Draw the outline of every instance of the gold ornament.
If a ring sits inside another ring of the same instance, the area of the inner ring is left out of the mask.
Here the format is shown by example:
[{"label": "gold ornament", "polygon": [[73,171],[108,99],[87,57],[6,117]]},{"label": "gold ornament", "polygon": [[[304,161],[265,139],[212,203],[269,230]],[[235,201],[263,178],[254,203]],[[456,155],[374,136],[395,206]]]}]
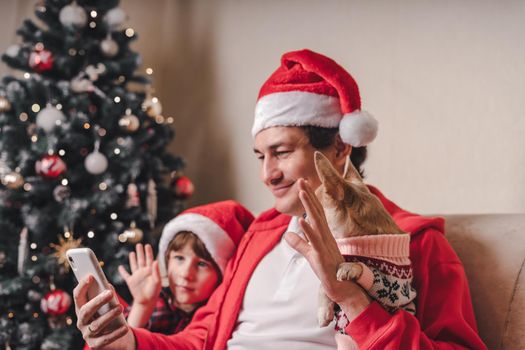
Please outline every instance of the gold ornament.
[{"label": "gold ornament", "polygon": [[0,112],[7,112],[11,110],[11,104],[9,100],[5,97],[4,96],[0,96]]},{"label": "gold ornament", "polygon": [[149,94],[148,94],[147,98],[143,101],[142,105],[142,109],[146,112],[148,116],[154,118],[158,116],[162,113],[162,106],[158,98],[154,97]]},{"label": "gold ornament", "polygon": [[131,114],[127,115],[123,115],[119,121],[119,125],[122,130],[129,132],[132,132],[137,131],[140,125],[140,122],[137,116],[133,115],[134,114]]},{"label": "gold ornament", "polygon": [[67,250],[75,248],[80,248],[82,239],[83,238],[75,239],[70,234],[66,240],[60,234],[58,237],[59,244],[50,243],[50,246],[55,249],[55,253],[53,254],[57,259],[59,264],[60,264],[69,272],[69,266],[68,259],[66,254]]},{"label": "gold ornament", "polygon": [[135,221],[132,221],[129,228],[119,235],[118,238],[121,243],[126,243],[135,244],[141,242],[143,237],[143,232],[140,228],[136,227],[136,225]]},{"label": "gold ornament", "polygon": [[4,175],[1,177],[1,181],[3,185],[10,189],[17,189],[21,187],[24,183],[24,179],[20,173],[16,172],[8,172],[8,173]]}]

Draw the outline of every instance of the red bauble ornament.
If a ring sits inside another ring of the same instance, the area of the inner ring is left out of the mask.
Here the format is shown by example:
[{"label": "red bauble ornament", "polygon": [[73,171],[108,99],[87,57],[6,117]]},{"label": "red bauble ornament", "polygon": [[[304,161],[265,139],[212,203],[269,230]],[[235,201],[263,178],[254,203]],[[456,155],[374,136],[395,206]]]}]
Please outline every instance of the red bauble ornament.
[{"label": "red bauble ornament", "polygon": [[47,293],[41,301],[41,310],[46,314],[54,316],[58,316],[66,313],[70,306],[72,302],[71,298],[68,293],[59,289],[57,289],[48,293]]},{"label": "red bauble ornament", "polygon": [[52,52],[44,49],[40,50],[33,51],[30,55],[29,60],[29,65],[34,72],[41,73],[47,71],[53,68],[54,61]]},{"label": "red bauble ornament", "polygon": [[67,169],[66,165],[60,157],[56,155],[47,155],[40,160],[36,162],[35,167],[36,172],[40,175],[47,178],[53,179],[64,173]]},{"label": "red bauble ornament", "polygon": [[175,192],[175,195],[179,198],[185,199],[191,197],[194,192],[194,186],[190,179],[185,176],[181,176],[174,179],[173,184],[173,188]]}]

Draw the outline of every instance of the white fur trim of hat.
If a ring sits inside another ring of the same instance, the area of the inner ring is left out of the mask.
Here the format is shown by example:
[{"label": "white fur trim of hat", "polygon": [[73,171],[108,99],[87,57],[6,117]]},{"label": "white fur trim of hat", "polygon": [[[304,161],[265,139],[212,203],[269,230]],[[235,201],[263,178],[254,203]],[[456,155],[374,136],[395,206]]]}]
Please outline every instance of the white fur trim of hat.
[{"label": "white fur trim of hat", "polygon": [[165,278],[167,275],[167,268],[165,258],[166,251],[170,243],[177,233],[184,231],[194,232],[202,241],[223,274],[227,263],[235,251],[235,244],[227,233],[217,224],[212,220],[205,216],[194,213],[188,213],[179,215],[167,223],[163,230],[159,244],[159,249],[158,258],[160,270],[163,277],[163,285],[165,285]]},{"label": "white fur trim of hat", "polygon": [[254,123],[252,129],[252,136],[267,128],[275,126],[302,126],[309,125],[327,128],[338,128],[343,142],[356,147],[364,146],[370,143],[375,139],[378,129],[378,121],[366,111],[358,110],[342,115],[339,99],[335,97],[300,91],[290,91],[270,94],[260,98],[256,105]]}]

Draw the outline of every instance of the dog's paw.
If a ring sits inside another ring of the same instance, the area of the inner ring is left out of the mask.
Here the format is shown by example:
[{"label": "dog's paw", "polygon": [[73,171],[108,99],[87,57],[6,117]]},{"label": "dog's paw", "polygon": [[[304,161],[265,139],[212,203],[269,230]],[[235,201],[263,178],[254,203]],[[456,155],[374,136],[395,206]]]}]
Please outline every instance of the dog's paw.
[{"label": "dog's paw", "polygon": [[325,327],[329,325],[332,321],[334,318],[334,313],[333,308],[327,308],[319,307],[318,310],[318,321],[319,327]]},{"label": "dog's paw", "polygon": [[347,281],[354,280],[358,279],[361,275],[363,271],[363,269],[361,265],[356,263],[348,262],[344,262],[339,265],[336,276],[338,281]]}]

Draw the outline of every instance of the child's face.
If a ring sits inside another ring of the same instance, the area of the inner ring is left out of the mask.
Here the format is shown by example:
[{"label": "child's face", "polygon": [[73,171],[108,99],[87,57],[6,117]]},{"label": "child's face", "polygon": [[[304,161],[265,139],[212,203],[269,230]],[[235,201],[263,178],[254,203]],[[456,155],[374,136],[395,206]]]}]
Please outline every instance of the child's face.
[{"label": "child's face", "polygon": [[180,249],[171,251],[168,256],[167,269],[170,288],[175,298],[176,306],[186,311],[192,310],[195,304],[199,303],[208,299],[216,287],[219,277],[217,272],[211,263],[197,256],[189,243]]}]

